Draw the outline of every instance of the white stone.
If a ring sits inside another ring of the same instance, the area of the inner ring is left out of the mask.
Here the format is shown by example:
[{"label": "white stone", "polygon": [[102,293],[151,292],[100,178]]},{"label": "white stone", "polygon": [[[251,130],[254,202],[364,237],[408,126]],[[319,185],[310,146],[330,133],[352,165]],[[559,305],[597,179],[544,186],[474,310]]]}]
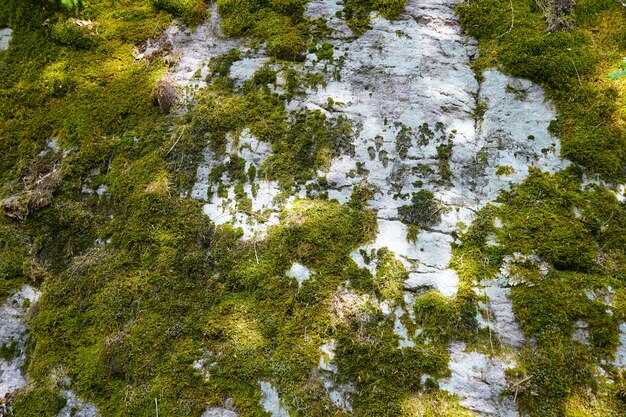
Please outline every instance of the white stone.
[{"label": "white stone", "polygon": [[437,290],[445,296],[452,296],[456,295],[459,280],[455,271],[450,269],[447,269],[439,271],[420,273],[414,272],[409,274],[409,278],[405,282],[405,287],[412,290],[416,290],[422,288],[432,288]]},{"label": "white stone", "polygon": [[287,270],[286,276],[297,280],[299,286],[301,286],[303,282],[310,278],[310,270],[305,266],[301,264],[297,263],[293,263],[288,272]]},{"label": "white stone", "polygon": [[615,357],[615,361],[613,362],[614,366],[622,368],[626,368],[626,323],[621,323],[619,327],[620,335],[620,340],[618,348]]},{"label": "white stone", "polygon": [[450,358],[449,367],[452,373],[450,377],[439,380],[439,388],[456,395],[459,399],[460,404],[481,416],[498,417],[519,417],[512,398],[507,397],[501,398],[502,393],[507,385],[505,371],[515,366],[515,362],[506,362],[497,357],[493,357],[477,352],[466,352],[464,343],[459,342],[453,342],[450,347]]},{"label": "white stone", "polygon": [[[212,58],[225,54],[230,50],[234,48],[242,49],[240,42],[232,38],[224,37],[221,31],[221,19],[217,9],[217,4],[213,3],[211,13],[211,18],[206,22],[197,26],[193,30],[187,27],[174,25],[167,29],[159,40],[153,43],[149,42],[144,55],[148,55],[156,49],[160,48],[162,44],[167,42],[172,45],[173,53],[177,58],[176,65],[170,69],[170,78],[182,87],[191,87],[191,91],[205,85],[204,81],[208,73],[207,65]],[[201,77],[194,77],[199,70]]]},{"label": "white stone", "polygon": [[25,350],[28,337],[27,332],[28,327],[25,321],[26,312],[25,303],[26,299],[30,303],[36,302],[40,295],[39,291],[30,286],[25,285],[16,293],[7,299],[0,307],[0,345],[11,346],[13,343],[20,353],[9,361],[0,358],[0,399],[4,398],[7,394],[12,394],[27,383],[27,378],[21,369],[25,360]]},{"label": "white stone", "polygon": [[66,404],[61,410],[58,415],[58,417],[94,417],[98,416],[98,409],[92,404],[88,402],[81,400],[73,391],[69,390],[64,390],[63,395],[66,399]]},{"label": "white stone", "polygon": [[574,330],[572,334],[572,339],[581,343],[589,345],[589,339],[590,335],[589,333],[588,324],[584,321],[580,320],[575,323]]},{"label": "white stone", "polygon": [[251,79],[256,71],[262,68],[268,59],[264,57],[260,57],[258,58],[244,58],[240,60],[233,63],[231,67],[229,76],[237,81],[242,82]]},{"label": "white stone", "polygon": [[235,412],[222,407],[210,407],[205,410],[201,417],[238,417],[238,414]]},{"label": "white stone", "polygon": [[336,343],[335,339],[331,339],[320,347],[321,353],[319,364],[319,368],[326,371],[331,372],[336,372],[338,367],[334,363]]},{"label": "white stone", "polygon": [[265,411],[269,413],[273,417],[288,417],[291,415],[282,407],[278,392],[269,382],[263,381],[259,381],[260,386],[262,394],[261,403]]},{"label": "white stone", "polygon": [[0,29],[0,51],[2,51],[8,49],[10,41],[11,41],[13,30],[9,28],[2,28],[4,29]]},{"label": "white stone", "polygon": [[524,343],[525,339],[519,325],[514,313],[512,303],[509,297],[510,288],[500,286],[498,281],[490,281],[486,282],[481,282],[484,288],[484,292],[488,299],[488,304],[483,307],[489,310],[488,319],[485,326],[491,327],[497,334],[504,345],[516,347],[521,347]]},{"label": "white stone", "polygon": [[354,387],[349,384],[343,384],[337,385],[330,383],[326,383],[324,384],[329,396],[329,398],[334,405],[343,410],[348,412],[352,412],[352,407],[349,400],[350,394],[354,393],[355,391]]},{"label": "white stone", "polygon": [[400,307],[396,307],[395,311],[394,327],[393,331],[399,338],[399,348],[410,347],[415,347],[415,342],[408,337],[408,331],[402,322],[401,319],[404,314],[404,310]]}]

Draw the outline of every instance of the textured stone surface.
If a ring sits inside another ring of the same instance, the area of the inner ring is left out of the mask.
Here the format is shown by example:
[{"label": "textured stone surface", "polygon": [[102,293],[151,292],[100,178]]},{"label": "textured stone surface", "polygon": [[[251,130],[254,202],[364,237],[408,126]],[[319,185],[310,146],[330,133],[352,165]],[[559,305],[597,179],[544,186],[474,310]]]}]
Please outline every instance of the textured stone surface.
[{"label": "textured stone surface", "polygon": [[66,398],[67,402],[64,408],[59,413],[58,417],[95,417],[99,415],[96,407],[92,404],[84,401],[78,398],[74,392],[68,390],[63,392],[64,397]]},{"label": "textured stone surface", "polygon": [[507,385],[505,375],[506,369],[512,368],[515,364],[511,362],[506,362],[497,357],[493,357],[477,352],[465,352],[465,344],[456,342],[451,345],[450,352],[451,357],[449,366],[452,373],[450,377],[439,381],[440,388],[457,395],[461,404],[480,416],[499,417],[514,417],[518,415],[515,405],[510,397],[501,398],[500,395]]},{"label": "textured stone surface", "polygon": [[221,407],[210,407],[205,410],[201,417],[238,417],[237,413],[231,410]]},{"label": "textured stone surface", "polygon": [[289,414],[286,409],[285,410],[281,404],[278,392],[269,382],[263,381],[259,381],[259,385],[261,390],[262,396],[261,403],[265,411],[273,417],[289,417]]},{"label": "textured stone surface", "polygon": [[487,303],[479,303],[479,306],[487,311],[487,317],[484,326],[489,327],[496,332],[501,342],[505,345],[516,347],[521,347],[525,340],[513,311],[513,306],[509,297],[510,289],[501,285],[501,280],[494,280],[489,282],[482,282],[484,292],[487,297]]},{"label": "textured stone surface", "polygon": [[10,41],[11,41],[13,30],[9,28],[2,28],[4,29],[0,29],[0,51],[2,51],[8,49]]},{"label": "textured stone surface", "polygon": [[28,305],[37,301],[41,292],[27,285],[20,289],[17,293],[7,299],[0,308],[0,345],[14,346],[16,350],[16,356],[10,360],[0,359],[0,399],[4,398],[7,394],[12,394],[27,383],[27,378],[22,371],[21,367],[23,366],[25,359],[25,349],[27,341],[27,331],[28,327],[25,321]]},{"label": "textured stone surface", "polygon": [[614,365],[621,368],[626,368],[626,323],[621,323],[619,327],[620,332],[619,345],[616,354],[615,358]]},{"label": "textured stone surface", "polygon": [[286,272],[287,277],[296,279],[300,287],[302,283],[310,278],[310,270],[305,266],[298,263],[293,263],[290,269]]}]

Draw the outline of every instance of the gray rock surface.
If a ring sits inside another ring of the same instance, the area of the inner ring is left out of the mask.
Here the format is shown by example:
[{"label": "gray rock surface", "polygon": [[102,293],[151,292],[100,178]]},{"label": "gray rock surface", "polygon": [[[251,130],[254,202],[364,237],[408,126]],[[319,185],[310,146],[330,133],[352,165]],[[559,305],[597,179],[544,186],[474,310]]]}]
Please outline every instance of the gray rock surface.
[{"label": "gray rock surface", "polygon": [[221,407],[210,407],[205,410],[201,417],[238,417],[237,413],[231,410]]},{"label": "gray rock surface", "polygon": [[99,416],[97,408],[92,404],[88,402],[81,400],[73,391],[69,390],[65,390],[63,394],[67,401],[65,406],[58,415],[58,417],[95,417]]},{"label": "gray rock surface", "polygon": [[465,352],[465,344],[456,342],[450,346],[450,353],[451,357],[449,366],[452,373],[450,377],[439,381],[440,389],[456,394],[459,398],[460,404],[468,408],[479,416],[500,417],[514,417],[518,416],[515,404],[510,397],[501,398],[501,394],[507,385],[505,374],[506,369],[512,368],[515,364],[514,362],[506,362],[497,357],[493,357],[477,352]]},{"label": "gray rock surface", "polygon": [[620,332],[619,345],[616,353],[615,360],[613,363],[616,367],[622,368],[626,368],[626,323],[621,323],[619,327]]},{"label": "gray rock surface", "polygon": [[26,320],[26,316],[29,306],[38,300],[40,292],[32,287],[25,285],[17,292],[6,300],[0,307],[0,345],[7,347],[11,347],[15,353],[13,357],[9,359],[0,358],[0,399],[4,398],[8,394],[12,394],[27,383],[27,378],[22,369],[25,359],[25,349],[28,337],[27,333],[28,327]]},{"label": "gray rock surface", "polygon": [[262,396],[261,403],[265,411],[273,417],[289,417],[289,413],[287,411],[282,405],[280,400],[278,391],[273,387],[271,383],[264,381],[259,381],[259,385],[261,390]]},{"label": "gray rock surface", "polygon": [[8,49],[10,41],[11,41],[13,30],[9,28],[2,28],[4,29],[0,29],[0,51],[2,51]]}]

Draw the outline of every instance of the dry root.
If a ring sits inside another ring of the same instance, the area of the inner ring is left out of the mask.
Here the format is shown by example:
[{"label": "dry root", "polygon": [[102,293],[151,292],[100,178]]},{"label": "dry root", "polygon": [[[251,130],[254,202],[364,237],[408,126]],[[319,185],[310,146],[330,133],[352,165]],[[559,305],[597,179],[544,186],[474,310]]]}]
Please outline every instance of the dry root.
[{"label": "dry root", "polygon": [[8,197],[0,201],[0,208],[2,208],[4,215],[11,218],[20,219],[26,218],[29,213],[33,211],[48,205],[52,200],[54,192],[60,181],[60,173],[55,169],[41,177],[20,194]]},{"label": "dry root", "polygon": [[545,14],[548,25],[548,32],[569,29],[573,26],[571,14],[576,0],[536,0],[537,4],[541,7]]},{"label": "dry root", "polygon": [[169,114],[172,108],[176,103],[178,95],[178,89],[175,83],[171,79],[164,78],[157,83],[156,90],[156,94],[159,105],[163,114]]}]

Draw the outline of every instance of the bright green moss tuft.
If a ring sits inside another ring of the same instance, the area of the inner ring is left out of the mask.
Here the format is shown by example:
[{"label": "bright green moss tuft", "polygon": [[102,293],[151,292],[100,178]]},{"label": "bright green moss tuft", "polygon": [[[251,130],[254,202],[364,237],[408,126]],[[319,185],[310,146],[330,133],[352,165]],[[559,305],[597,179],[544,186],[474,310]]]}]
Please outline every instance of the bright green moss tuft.
[{"label": "bright green moss tuft", "polygon": [[266,50],[268,55],[282,60],[295,61],[303,60],[306,49],[305,41],[308,30],[308,26],[303,18],[304,2],[297,0],[277,0],[266,2],[251,0],[219,0],[217,4],[219,12],[223,18],[222,27],[225,34],[231,36],[253,35],[262,42],[266,42]]},{"label": "bright green moss tuft", "polygon": [[201,23],[206,18],[208,14],[204,0],[150,0],[151,3],[155,8],[166,11],[182,19],[188,26],[195,26]]},{"label": "bright green moss tuft", "polygon": [[66,20],[61,19],[51,28],[50,35],[53,40],[58,43],[76,49],[89,49],[95,47],[98,41],[98,37],[94,31],[87,26],[79,26],[76,19],[70,18]]},{"label": "bright green moss tuft", "polygon": [[28,257],[28,240],[17,227],[4,218],[0,218],[0,299],[2,300],[9,295],[10,290],[16,288],[25,281],[24,267]]}]

